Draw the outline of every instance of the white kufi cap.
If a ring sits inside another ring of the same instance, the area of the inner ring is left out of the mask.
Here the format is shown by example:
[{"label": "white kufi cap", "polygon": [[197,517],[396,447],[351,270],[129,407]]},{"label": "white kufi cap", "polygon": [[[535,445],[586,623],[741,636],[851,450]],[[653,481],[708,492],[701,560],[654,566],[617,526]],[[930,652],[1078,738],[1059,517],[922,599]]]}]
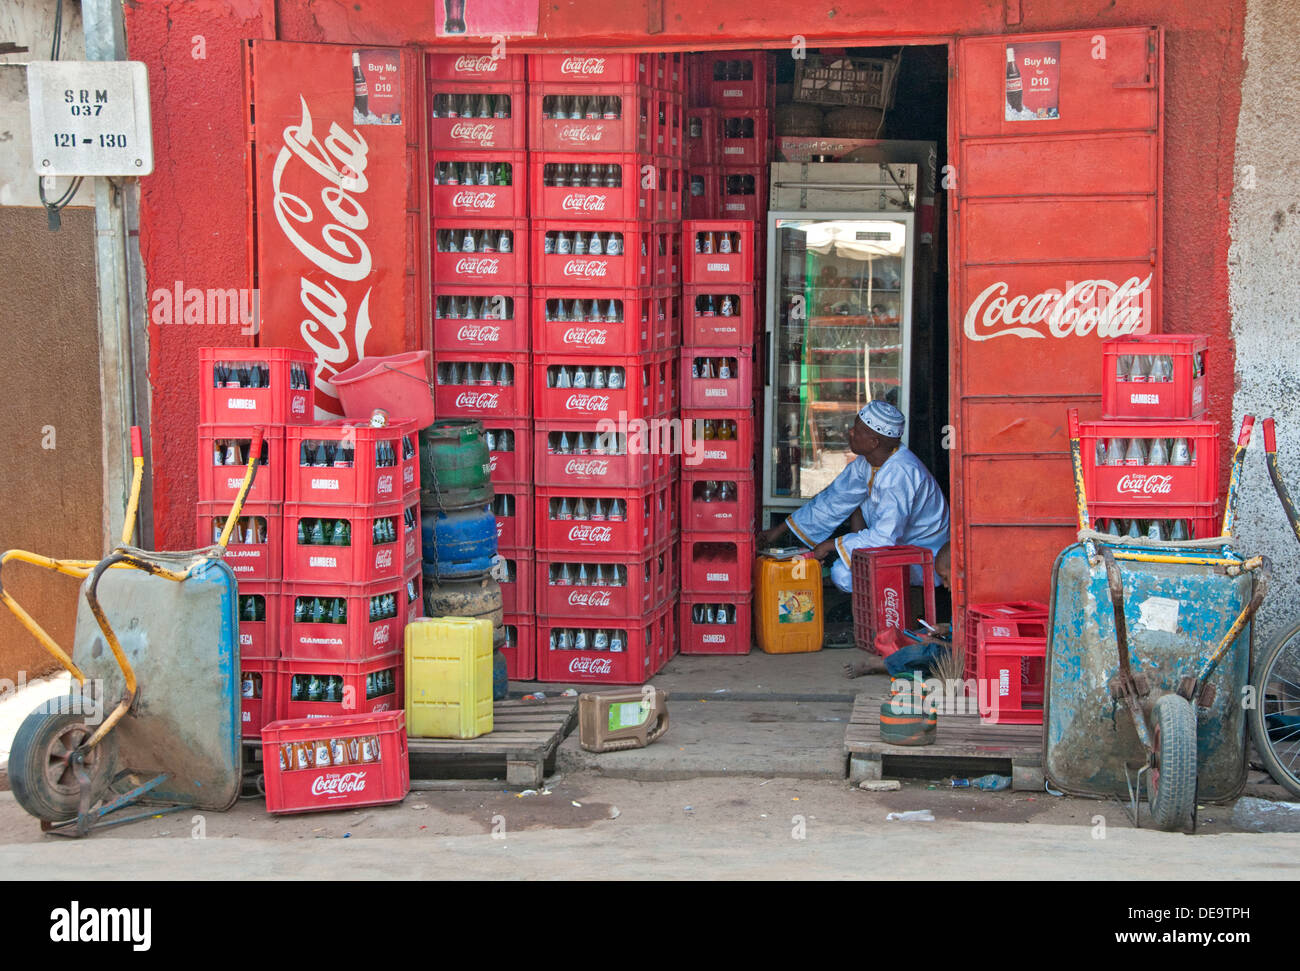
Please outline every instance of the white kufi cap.
[{"label": "white kufi cap", "polygon": [[901,438],[904,430],[905,419],[902,413],[894,406],[884,401],[876,400],[871,402],[860,411],[858,416],[870,429],[887,438]]}]

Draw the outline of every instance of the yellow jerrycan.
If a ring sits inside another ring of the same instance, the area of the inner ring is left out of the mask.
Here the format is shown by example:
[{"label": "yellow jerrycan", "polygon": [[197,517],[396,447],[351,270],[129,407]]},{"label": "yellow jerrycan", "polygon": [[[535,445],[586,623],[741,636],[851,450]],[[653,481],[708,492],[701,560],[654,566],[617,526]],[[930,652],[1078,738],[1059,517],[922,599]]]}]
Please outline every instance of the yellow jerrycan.
[{"label": "yellow jerrycan", "polygon": [[486,618],[443,617],[434,619],[419,619],[409,622],[405,631],[405,708],[408,737],[473,739],[493,730],[493,624]]},{"label": "yellow jerrycan", "polygon": [[767,550],[757,557],[755,564],[755,625],[758,645],[765,653],[774,654],[813,652],[821,650],[824,637],[823,599],[821,565],[817,560],[803,557],[800,549]]}]

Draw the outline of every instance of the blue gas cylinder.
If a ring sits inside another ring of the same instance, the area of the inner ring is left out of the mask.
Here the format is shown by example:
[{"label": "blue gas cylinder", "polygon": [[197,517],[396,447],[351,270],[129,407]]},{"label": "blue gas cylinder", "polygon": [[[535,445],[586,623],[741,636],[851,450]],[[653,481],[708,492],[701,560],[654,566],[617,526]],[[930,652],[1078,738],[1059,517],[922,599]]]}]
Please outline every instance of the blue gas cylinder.
[{"label": "blue gas cylinder", "polygon": [[496,519],[489,505],[485,504],[459,509],[448,510],[422,509],[423,573],[436,577],[462,576],[489,571],[497,549],[497,534]]}]

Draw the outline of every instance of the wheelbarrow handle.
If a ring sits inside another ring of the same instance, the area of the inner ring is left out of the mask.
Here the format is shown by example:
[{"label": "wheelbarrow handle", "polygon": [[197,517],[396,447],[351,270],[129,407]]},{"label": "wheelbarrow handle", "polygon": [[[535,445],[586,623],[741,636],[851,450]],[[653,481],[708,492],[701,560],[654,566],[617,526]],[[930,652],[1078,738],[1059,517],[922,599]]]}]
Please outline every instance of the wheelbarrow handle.
[{"label": "wheelbarrow handle", "polygon": [[132,426],[131,431],[131,446],[133,459],[143,459],[144,455],[143,449],[142,434],[141,430],[139,426]]},{"label": "wheelbarrow handle", "polygon": [[[1237,442],[1238,446],[1244,448],[1248,446],[1251,440],[1253,431],[1253,427],[1255,419],[1253,415],[1247,414],[1243,418]],[[1265,420],[1271,422],[1272,419]]]},{"label": "wheelbarrow handle", "polygon": [[1276,454],[1275,422],[1273,417],[1269,417],[1263,420],[1262,426],[1266,453],[1272,455]]}]

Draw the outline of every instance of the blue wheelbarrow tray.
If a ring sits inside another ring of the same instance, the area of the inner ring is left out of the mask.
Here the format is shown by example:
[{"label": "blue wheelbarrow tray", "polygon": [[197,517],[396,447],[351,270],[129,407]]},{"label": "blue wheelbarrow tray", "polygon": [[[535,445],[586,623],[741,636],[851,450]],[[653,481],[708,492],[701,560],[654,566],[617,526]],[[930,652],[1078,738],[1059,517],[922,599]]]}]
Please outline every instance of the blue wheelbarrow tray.
[{"label": "blue wheelbarrow tray", "polygon": [[[1044,771],[1052,787],[1073,795],[1098,798],[1127,797],[1129,781],[1148,759],[1125,704],[1111,695],[1110,683],[1119,673],[1115,618],[1104,565],[1090,567],[1084,545],[1074,544],[1059,554],[1053,569],[1044,719]],[[1189,563],[1167,564],[1120,560],[1130,659],[1134,675],[1144,675],[1150,686],[1150,700],[1175,691],[1181,677],[1194,672],[1200,660],[1211,654],[1253,597],[1253,575],[1228,576],[1223,568]],[[1245,626],[1208,681],[1216,690],[1210,708],[1197,708],[1197,780],[1199,801],[1218,802],[1234,799],[1244,786],[1247,770],[1246,714],[1242,702],[1248,676],[1254,624]],[[1111,549],[1186,557],[1214,555],[1212,547],[1191,548],[1142,542],[1130,545],[1110,543]]]}]

